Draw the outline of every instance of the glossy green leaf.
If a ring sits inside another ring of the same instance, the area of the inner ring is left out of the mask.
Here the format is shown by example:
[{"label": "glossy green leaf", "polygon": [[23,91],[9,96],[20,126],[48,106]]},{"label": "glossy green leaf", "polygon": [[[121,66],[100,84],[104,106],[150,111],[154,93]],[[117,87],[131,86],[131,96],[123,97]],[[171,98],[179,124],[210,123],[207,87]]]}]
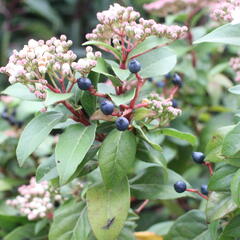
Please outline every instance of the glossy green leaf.
[{"label": "glossy green leaf", "polygon": [[234,201],[239,207],[240,205],[240,171],[239,169],[236,173],[236,170],[235,173],[232,179],[231,184],[231,194]]},{"label": "glossy green leaf", "polygon": [[162,128],[162,129],[155,131],[158,132],[160,134],[164,134],[164,135],[173,137],[186,141],[194,146],[196,146],[198,144],[198,140],[197,137],[190,133],[184,132],[182,132],[178,130],[171,128]]},{"label": "glossy green leaf", "polygon": [[36,179],[38,182],[43,181],[48,181],[54,179],[58,177],[58,174],[56,166],[55,158],[56,157],[52,156],[50,158],[43,160],[39,166],[38,167],[36,173]]},{"label": "glossy green leaf", "polygon": [[14,97],[24,100],[33,101],[39,101],[33,93],[31,93],[29,89],[24,85],[20,83],[16,83],[12,85],[11,85],[5,89],[5,90],[1,92],[1,94],[5,94]]},{"label": "glossy green leaf", "polygon": [[224,229],[223,233],[223,237],[220,239],[222,240],[226,239],[228,237],[239,238],[240,236],[239,226],[240,224],[240,217],[239,215],[235,217],[228,223],[228,224]]},{"label": "glossy green leaf", "polygon": [[210,179],[208,186],[208,189],[211,191],[229,191],[230,189],[230,184],[234,175],[234,174],[237,170],[237,168],[233,166],[224,164],[224,165],[216,170],[213,175]]},{"label": "glossy green leaf", "polygon": [[118,106],[122,104],[126,104],[130,102],[134,97],[135,93],[135,90],[130,90],[132,91],[129,91],[121,95],[119,95],[109,94],[109,95],[114,103],[115,103],[116,106]]},{"label": "glossy green leaf", "polygon": [[136,58],[141,63],[142,67],[140,74],[143,78],[153,77],[160,76],[166,74],[172,70],[176,64],[177,60],[174,51],[167,47],[163,47],[154,50]]},{"label": "glossy green leaf", "polygon": [[172,226],[167,236],[166,235],[166,240],[197,240],[199,235],[206,231],[207,229],[206,219],[205,215],[202,211],[196,210],[192,210],[177,219]]},{"label": "glossy green leaf", "polygon": [[39,115],[30,121],[25,128],[20,137],[16,151],[17,158],[20,166],[22,166],[26,160],[36,149],[45,139],[54,127],[55,126],[59,123],[64,120],[64,116],[62,113],[56,112],[46,112]]},{"label": "glossy green leaf", "polygon": [[[55,211],[54,216],[53,222],[50,229],[49,236],[49,240],[80,240],[80,238],[75,238],[81,234],[83,233],[79,232],[83,230],[80,227],[81,221],[83,220],[82,217],[82,212],[85,206],[83,202],[70,201],[72,202],[68,202]],[[83,240],[85,240],[84,237]]]},{"label": "glossy green leaf", "polygon": [[120,51],[110,45],[100,41],[88,41],[82,44],[83,46],[92,45],[99,46],[107,49],[114,53],[115,55],[119,57],[119,59],[121,59],[121,55]]},{"label": "glossy green leaf", "polygon": [[113,65],[111,66],[114,72],[118,78],[122,81],[128,80],[126,79],[130,76],[130,72],[129,71],[124,69],[121,69],[117,66]]},{"label": "glossy green leaf", "polygon": [[110,189],[105,187],[103,184],[94,187],[88,190],[87,195],[87,201],[88,213],[89,221],[92,227],[94,233],[98,240],[116,240],[119,234],[123,227],[128,214],[128,212],[130,205],[130,195],[129,186],[127,178],[123,178],[121,182],[116,183]]},{"label": "glossy green leaf", "polygon": [[72,97],[73,95],[73,93],[65,93],[61,94],[55,93],[51,91],[47,91],[47,94],[45,102],[44,101],[45,106],[49,106],[56,103],[60,101],[64,101]]},{"label": "glossy green leaf", "polygon": [[231,24],[227,24],[218,28],[206,35],[199,39],[194,42],[194,44],[197,44],[205,42],[210,42],[228,44],[232,44],[240,46],[240,24],[234,24],[236,25]]},{"label": "glossy green leaf", "polygon": [[130,58],[139,54],[141,54],[154,48],[158,46],[160,46],[168,41],[167,39],[163,39],[156,36],[151,36],[147,38],[144,41],[137,45],[137,47],[132,50],[128,56],[128,58]]},{"label": "glossy green leaf", "polygon": [[75,124],[68,127],[65,131],[60,137],[55,150],[55,156],[57,167],[58,172],[60,179],[60,184],[65,184],[74,173],[84,158],[94,141],[95,137],[96,125],[92,125],[88,127],[86,127],[80,124]]},{"label": "glossy green leaf", "polygon": [[231,197],[230,193],[220,192],[211,192],[207,203],[207,207],[206,211],[207,219],[211,222],[218,219],[222,218],[233,211],[237,208],[237,206],[233,201]]},{"label": "glossy green leaf", "polygon": [[240,133],[240,123],[239,123],[226,135],[223,142],[222,153],[223,155],[228,156],[232,156],[239,152],[240,150],[240,143],[239,139]]},{"label": "glossy green leaf", "polygon": [[141,127],[136,124],[134,124],[132,125],[136,128],[139,135],[142,139],[152,146],[155,150],[162,151],[162,149],[160,145],[152,141],[148,137],[142,129]]},{"label": "glossy green leaf", "polygon": [[99,152],[99,165],[103,179],[105,184],[109,187],[121,181],[127,174],[130,168],[132,167],[135,160],[136,150],[136,137],[132,132],[128,131],[124,131],[122,132],[115,129],[107,136],[102,145]]}]

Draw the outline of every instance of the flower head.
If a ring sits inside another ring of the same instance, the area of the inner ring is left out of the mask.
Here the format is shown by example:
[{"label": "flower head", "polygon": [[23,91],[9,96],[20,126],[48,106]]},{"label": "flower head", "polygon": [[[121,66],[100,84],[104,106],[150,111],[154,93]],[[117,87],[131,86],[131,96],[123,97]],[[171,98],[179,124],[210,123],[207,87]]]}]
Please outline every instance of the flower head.
[{"label": "flower head", "polygon": [[147,20],[140,18],[140,14],[138,12],[134,11],[132,7],[123,7],[116,3],[110,6],[108,10],[98,13],[97,17],[100,23],[92,32],[86,35],[87,40],[95,40],[107,43],[108,44],[113,44],[117,48],[123,48],[123,42],[134,45],[143,41],[150,36],[165,37],[174,40],[183,37],[186,31],[187,31],[187,27],[173,26],[167,26],[162,24],[158,24],[153,20]]},{"label": "flower head", "polygon": [[7,204],[14,207],[18,209],[22,215],[27,216],[29,220],[34,220],[39,218],[43,218],[51,216],[54,208],[54,202],[57,201],[61,201],[62,199],[61,195],[55,190],[49,186],[48,182],[46,181],[42,181],[44,182],[37,183],[35,178],[33,177],[30,181],[30,185],[23,185],[18,188],[18,191],[20,195],[16,197],[17,198],[11,200],[7,200]]}]

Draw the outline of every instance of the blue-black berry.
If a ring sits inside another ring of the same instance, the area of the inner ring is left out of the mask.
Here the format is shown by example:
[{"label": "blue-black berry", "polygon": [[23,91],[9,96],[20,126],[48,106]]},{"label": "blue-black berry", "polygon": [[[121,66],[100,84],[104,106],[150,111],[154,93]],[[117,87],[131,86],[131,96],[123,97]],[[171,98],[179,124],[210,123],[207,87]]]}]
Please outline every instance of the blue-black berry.
[{"label": "blue-black berry", "polygon": [[153,82],[154,79],[151,77],[150,76],[147,80],[150,82]]},{"label": "blue-black berry", "polygon": [[182,181],[178,181],[174,184],[174,188],[176,192],[181,193],[185,192],[187,188],[186,183]]},{"label": "blue-black berry", "polygon": [[1,113],[1,117],[5,120],[8,120],[9,116],[7,112],[8,111],[4,111]]},{"label": "blue-black berry", "polygon": [[129,71],[132,73],[137,73],[141,70],[141,66],[140,62],[139,62],[135,59],[133,60],[131,60],[128,65]]},{"label": "blue-black berry", "polygon": [[172,99],[172,107],[177,108],[178,106],[178,102],[174,99]]},{"label": "blue-black berry", "polygon": [[114,109],[114,105],[111,101],[105,100],[103,100],[100,105],[100,108],[102,112],[106,115],[111,115],[113,113]]},{"label": "blue-black berry", "polygon": [[162,88],[165,87],[165,82],[161,81],[158,81],[156,84],[156,85],[158,88]]},{"label": "blue-black berry", "polygon": [[201,152],[193,152],[192,154],[192,158],[195,163],[202,164],[204,163],[205,155]]},{"label": "blue-black berry", "polygon": [[182,79],[178,74],[174,74],[172,82],[175,86],[182,87],[183,84]]},{"label": "blue-black berry", "polygon": [[168,81],[169,80],[172,78],[172,74],[170,72],[166,74],[165,77]]},{"label": "blue-black berry", "polygon": [[77,81],[78,87],[82,90],[89,90],[91,88],[92,84],[91,80],[88,78],[81,77],[83,78],[78,78]]},{"label": "blue-black berry", "polygon": [[129,126],[129,122],[127,118],[123,117],[120,117],[116,120],[115,125],[116,123],[116,128],[120,131],[124,131],[128,129]]},{"label": "blue-black berry", "polygon": [[208,194],[208,186],[206,185],[202,185],[201,188],[201,193],[207,196]]}]

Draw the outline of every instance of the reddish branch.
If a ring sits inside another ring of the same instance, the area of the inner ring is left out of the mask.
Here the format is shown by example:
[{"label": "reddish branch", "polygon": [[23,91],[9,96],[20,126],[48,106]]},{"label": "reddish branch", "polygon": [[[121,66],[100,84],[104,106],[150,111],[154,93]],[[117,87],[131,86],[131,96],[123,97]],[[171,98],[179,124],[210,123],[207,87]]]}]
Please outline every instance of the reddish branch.
[{"label": "reddish branch", "polygon": [[147,200],[146,200],[137,208],[135,212],[138,214],[144,209],[149,202],[148,198]]},{"label": "reddish branch", "polygon": [[201,197],[207,200],[208,200],[208,197],[199,192],[198,190],[194,189],[186,189],[186,191],[195,193],[199,195]]}]

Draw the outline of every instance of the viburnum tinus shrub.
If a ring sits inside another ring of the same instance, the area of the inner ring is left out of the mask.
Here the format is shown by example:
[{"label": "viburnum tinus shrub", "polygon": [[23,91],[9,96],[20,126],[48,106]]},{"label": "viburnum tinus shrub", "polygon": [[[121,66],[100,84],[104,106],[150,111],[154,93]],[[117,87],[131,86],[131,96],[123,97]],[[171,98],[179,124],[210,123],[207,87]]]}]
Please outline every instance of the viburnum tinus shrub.
[{"label": "viburnum tinus shrub", "polygon": [[[27,181],[15,191],[16,197],[7,197],[5,208],[11,208],[16,216],[4,216],[3,236],[8,233],[5,240],[26,238],[92,240],[111,240],[142,239],[142,233],[134,233],[140,215],[146,206],[161,206],[168,210],[171,219],[181,216],[174,221],[161,222],[148,230],[147,237],[151,239],[179,239],[214,239],[218,240],[237,239],[240,233],[236,229],[239,220],[238,209],[239,202],[238,197],[239,174],[238,113],[231,126],[219,128],[205,148],[203,146],[210,137],[206,137],[201,133],[206,131],[202,125],[206,124],[209,136],[213,133],[207,124],[217,111],[229,111],[234,116],[234,111],[213,105],[224,100],[217,97],[223,93],[214,80],[219,77],[227,87],[229,83],[220,73],[226,66],[216,56],[219,50],[198,46],[193,50],[194,33],[199,28],[194,13],[205,13],[206,2],[190,1],[164,1],[174,4],[165,6],[165,12],[177,12],[186,9],[187,13],[181,26],[169,26],[157,23],[153,20],[145,20],[131,7],[123,7],[115,3],[107,10],[97,14],[99,23],[93,31],[86,36],[86,58],[79,58],[70,48],[72,43],[65,35],[45,41],[30,40],[20,51],[14,51],[7,65],[1,68],[1,72],[7,74],[11,85],[2,93],[30,101],[28,105],[20,103],[3,108],[2,118],[7,125],[13,123],[15,138],[19,138],[16,154],[19,165],[23,167],[32,160],[37,169],[34,177]],[[216,30],[198,41],[219,41],[225,43],[236,43],[240,37],[234,17],[233,22]],[[172,43],[179,57],[178,65],[175,51],[168,47]],[[205,89],[202,82],[209,77],[210,82]],[[198,174],[203,171],[206,181],[203,182]],[[236,10],[235,2],[225,1],[234,5],[229,11]],[[13,108],[18,112],[12,122]],[[238,86],[229,90],[238,94]],[[39,149],[45,149],[47,144],[48,150],[44,155]],[[197,148],[198,138],[189,132],[199,136],[199,148]],[[187,165],[185,159],[193,158]],[[234,30],[235,35],[232,39],[230,33]],[[220,124],[214,123],[214,130]],[[93,46],[101,50],[96,52]],[[28,121],[34,112],[34,118]],[[184,106],[183,112],[179,106]],[[24,122],[28,122],[23,128]]]}]

